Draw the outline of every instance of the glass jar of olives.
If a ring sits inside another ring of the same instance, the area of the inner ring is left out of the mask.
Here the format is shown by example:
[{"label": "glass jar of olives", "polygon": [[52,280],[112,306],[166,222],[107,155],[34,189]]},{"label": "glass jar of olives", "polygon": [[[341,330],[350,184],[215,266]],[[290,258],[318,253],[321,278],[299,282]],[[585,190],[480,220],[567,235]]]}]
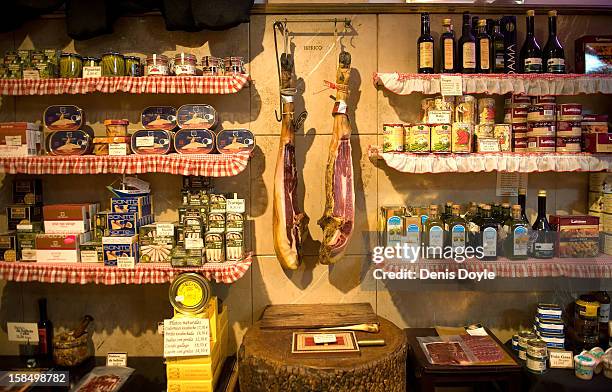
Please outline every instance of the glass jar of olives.
[{"label": "glass jar of olives", "polygon": [[103,54],[101,58],[102,72],[102,76],[125,76],[125,63],[124,56],[117,52],[109,52]]},{"label": "glass jar of olives", "polygon": [[83,60],[81,56],[77,54],[71,53],[62,53],[60,56],[60,78],[77,78],[81,77],[82,73]]}]

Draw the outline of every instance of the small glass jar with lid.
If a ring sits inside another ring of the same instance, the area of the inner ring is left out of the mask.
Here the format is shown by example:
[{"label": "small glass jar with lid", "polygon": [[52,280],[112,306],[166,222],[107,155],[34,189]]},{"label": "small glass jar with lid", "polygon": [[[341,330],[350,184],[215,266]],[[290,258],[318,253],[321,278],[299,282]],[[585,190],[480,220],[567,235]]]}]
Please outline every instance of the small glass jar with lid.
[{"label": "small glass jar with lid", "polygon": [[62,53],[60,56],[60,78],[78,78],[82,76],[82,72],[83,60],[81,56],[77,54],[73,53]]},{"label": "small glass jar with lid", "polygon": [[125,65],[126,71],[125,75],[128,76],[138,77],[143,75],[142,74],[141,61],[139,57],[135,56],[125,56]]},{"label": "small glass jar with lid", "polygon": [[101,55],[102,76],[125,76],[125,63],[124,56],[117,52],[108,52]]},{"label": "small glass jar with lid", "polygon": [[203,69],[203,75],[210,76],[220,75],[223,74],[223,60],[219,58],[212,56],[204,56],[201,61]]},{"label": "small glass jar with lid", "polygon": [[146,61],[145,76],[165,75],[169,75],[169,61],[168,57],[164,55],[152,54],[151,56],[147,57]]},{"label": "small glass jar with lid", "polygon": [[101,62],[101,59],[97,57],[83,57],[83,66],[86,67],[100,66]]},{"label": "small glass jar with lid", "polygon": [[185,53],[181,52],[176,54],[174,58],[174,73],[178,76],[191,76],[196,75],[196,71],[197,59],[195,55],[189,53]]}]

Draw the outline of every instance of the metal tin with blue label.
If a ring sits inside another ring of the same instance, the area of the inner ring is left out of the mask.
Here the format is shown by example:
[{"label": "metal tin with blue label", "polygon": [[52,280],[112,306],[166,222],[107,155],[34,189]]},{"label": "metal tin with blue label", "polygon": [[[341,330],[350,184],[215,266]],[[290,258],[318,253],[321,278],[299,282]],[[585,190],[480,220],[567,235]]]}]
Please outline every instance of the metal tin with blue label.
[{"label": "metal tin with blue label", "polygon": [[65,156],[76,155],[82,155],[89,154],[93,148],[93,137],[92,133],[82,130],[69,131],[63,130],[51,132],[47,137],[46,144],[48,152],[52,155],[61,155]]},{"label": "metal tin with blue label", "polygon": [[60,130],[65,131],[69,130],[74,131],[80,129],[85,123],[85,118],[83,110],[74,105],[54,105],[47,107],[43,115],[43,121],[46,128],[52,131],[56,131]]},{"label": "metal tin with blue label", "polygon": [[142,124],[145,129],[160,130],[173,130],[177,124],[177,112],[176,108],[169,106],[151,106],[144,109],[141,114],[141,120]]},{"label": "metal tin with blue label", "polygon": [[169,153],[172,145],[173,132],[166,130],[156,130],[147,129],[143,130],[139,130],[133,133],[131,137],[131,145],[132,151],[137,154],[148,155],[148,154],[157,155],[161,155]]},{"label": "metal tin with blue label", "polygon": [[202,128],[210,129],[216,127],[218,120],[217,112],[211,105],[205,104],[188,104],[180,106],[177,112],[177,122],[179,127],[183,129],[204,129]]},{"label": "metal tin with blue label", "polygon": [[176,151],[181,154],[207,154],[213,152],[215,145],[215,138],[212,132],[207,129],[181,129],[174,135],[174,143]]},{"label": "metal tin with blue label", "polygon": [[255,146],[255,138],[252,132],[246,129],[236,129],[232,130],[224,130],[219,133],[216,138],[217,144],[217,150],[221,153],[228,154],[245,151],[252,151]]}]

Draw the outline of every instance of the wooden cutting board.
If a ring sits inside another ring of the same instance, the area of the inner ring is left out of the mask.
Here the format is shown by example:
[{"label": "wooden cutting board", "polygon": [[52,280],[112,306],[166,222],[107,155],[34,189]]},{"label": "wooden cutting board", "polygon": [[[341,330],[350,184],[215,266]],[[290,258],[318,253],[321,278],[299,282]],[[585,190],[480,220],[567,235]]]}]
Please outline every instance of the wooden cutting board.
[{"label": "wooden cutting board", "polygon": [[378,317],[374,312],[370,303],[356,303],[352,304],[300,304],[270,305],[265,309],[261,319],[261,329],[307,329],[314,328],[335,327],[362,324],[379,324]]}]

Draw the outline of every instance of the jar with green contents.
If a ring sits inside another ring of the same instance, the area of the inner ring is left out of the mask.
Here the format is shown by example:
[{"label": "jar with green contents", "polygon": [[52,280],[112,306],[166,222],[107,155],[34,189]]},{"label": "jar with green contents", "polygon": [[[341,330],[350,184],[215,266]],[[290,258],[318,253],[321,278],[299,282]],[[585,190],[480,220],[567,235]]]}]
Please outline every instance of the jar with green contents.
[{"label": "jar with green contents", "polygon": [[77,78],[81,77],[82,73],[82,58],[80,55],[72,53],[62,53],[60,57],[60,78]]},{"label": "jar with green contents", "polygon": [[125,56],[125,67],[126,71],[125,75],[127,76],[131,76],[136,77],[142,76],[140,58],[136,56]]},{"label": "jar with green contents", "polygon": [[94,66],[100,66],[101,62],[101,59],[97,57],[84,57],[83,60],[83,66],[91,67]]},{"label": "jar with green contents", "polygon": [[101,58],[102,72],[102,76],[125,76],[125,62],[124,57],[120,53],[114,52],[109,52],[103,54]]}]

